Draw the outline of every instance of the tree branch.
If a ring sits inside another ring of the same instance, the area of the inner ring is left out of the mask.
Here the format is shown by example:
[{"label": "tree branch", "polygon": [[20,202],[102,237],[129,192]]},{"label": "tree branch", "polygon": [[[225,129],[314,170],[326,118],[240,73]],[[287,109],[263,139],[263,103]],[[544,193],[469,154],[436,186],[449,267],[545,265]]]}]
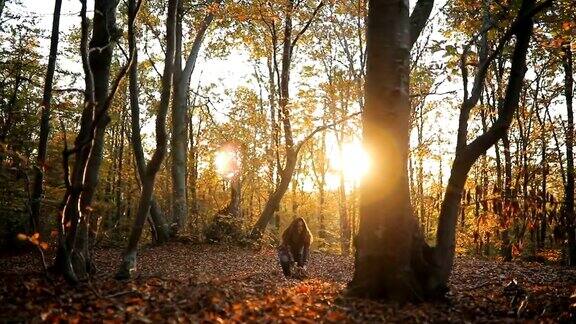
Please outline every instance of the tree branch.
[{"label": "tree branch", "polygon": [[411,14],[409,19],[410,27],[410,49],[414,45],[425,26],[428,20],[432,10],[434,4],[434,0],[418,0]]},{"label": "tree branch", "polygon": [[292,41],[291,44],[291,48],[293,48],[296,46],[297,42],[301,36],[305,33],[310,26],[312,22],[321,8],[323,7],[324,3],[322,0],[315,9],[312,14],[312,15],[305,25],[298,33]]},{"label": "tree branch", "polygon": [[295,146],[295,152],[298,153],[303,146],[308,141],[314,137],[314,135],[329,128],[331,128],[344,122],[356,116],[360,115],[363,111],[359,111],[349,115],[337,121],[330,124],[319,126],[315,129],[302,140]]}]

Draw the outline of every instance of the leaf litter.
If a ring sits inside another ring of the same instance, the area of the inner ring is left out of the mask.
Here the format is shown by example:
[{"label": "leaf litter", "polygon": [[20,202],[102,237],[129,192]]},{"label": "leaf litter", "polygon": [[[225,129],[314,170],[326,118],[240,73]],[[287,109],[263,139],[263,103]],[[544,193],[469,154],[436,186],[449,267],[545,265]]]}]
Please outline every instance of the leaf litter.
[{"label": "leaf litter", "polygon": [[444,301],[401,305],[348,297],[345,293],[346,285],[353,275],[353,257],[319,252],[313,252],[308,268],[309,278],[304,280],[284,279],[277,262],[274,249],[266,248],[258,250],[225,245],[194,245],[174,242],[161,246],[143,248],[139,255],[137,276],[132,280],[119,282],[113,278],[121,253],[120,249],[102,249],[95,251],[94,257],[99,273],[89,281],[73,287],[58,279],[46,279],[39,262],[31,253],[0,258],[0,321],[53,322],[64,320],[74,323],[87,321],[113,323],[128,322],[155,323],[159,322],[268,323],[423,322],[576,322],[576,270],[556,265],[522,262],[505,262],[462,257],[456,259],[448,296]]}]

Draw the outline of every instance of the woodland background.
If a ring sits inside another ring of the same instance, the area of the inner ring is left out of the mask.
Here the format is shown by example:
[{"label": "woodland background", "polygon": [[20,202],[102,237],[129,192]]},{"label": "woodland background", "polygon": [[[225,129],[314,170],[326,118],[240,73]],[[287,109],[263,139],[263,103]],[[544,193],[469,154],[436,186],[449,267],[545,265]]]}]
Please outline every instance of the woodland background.
[{"label": "woodland background", "polygon": [[[102,249],[126,247],[117,275],[120,279],[134,275],[138,242],[159,245],[168,241],[273,246],[279,242],[279,234],[294,217],[304,216],[315,238],[313,250],[347,256],[355,252],[354,240],[360,230],[361,180],[381,175],[387,161],[378,155],[375,162],[362,147],[362,112],[373,111],[367,105],[367,27],[368,8],[365,0],[327,1],[111,1],[55,1],[54,13],[34,12],[35,4],[27,0],[0,1],[0,245],[7,254],[38,250],[48,268],[45,254],[55,257],[54,267],[71,283],[81,281],[96,271],[92,256]],[[576,259],[576,219],[574,211],[573,53],[576,49],[576,9],[574,1],[435,1],[418,0],[409,19],[409,133],[407,171],[410,211],[417,221],[424,248],[449,237],[439,219],[457,209],[456,254],[497,259],[564,263],[572,267]],[[510,121],[487,152],[479,153],[468,174],[460,174],[461,161],[475,139],[490,133],[508,116]],[[446,185],[463,176],[463,192],[453,197]],[[440,245],[434,252],[449,261],[446,274],[453,268],[449,250]],[[412,238],[405,239],[393,253],[413,253],[402,250]],[[401,43],[379,44],[402,52]],[[391,166],[403,156],[390,157]]]}]

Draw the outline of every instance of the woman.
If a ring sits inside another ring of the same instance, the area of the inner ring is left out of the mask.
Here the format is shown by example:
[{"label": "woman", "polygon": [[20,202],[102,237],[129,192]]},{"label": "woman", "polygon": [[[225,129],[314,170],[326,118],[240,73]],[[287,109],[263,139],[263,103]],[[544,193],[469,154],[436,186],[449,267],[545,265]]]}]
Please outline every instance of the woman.
[{"label": "woman", "polygon": [[[295,218],[282,235],[282,242],[278,250],[279,259],[285,277],[290,277],[294,275],[298,277],[303,276],[303,271],[305,270],[309,255],[309,250],[312,239],[311,233],[305,221],[302,217]],[[293,264],[296,263],[299,271],[293,274],[292,269]]]}]

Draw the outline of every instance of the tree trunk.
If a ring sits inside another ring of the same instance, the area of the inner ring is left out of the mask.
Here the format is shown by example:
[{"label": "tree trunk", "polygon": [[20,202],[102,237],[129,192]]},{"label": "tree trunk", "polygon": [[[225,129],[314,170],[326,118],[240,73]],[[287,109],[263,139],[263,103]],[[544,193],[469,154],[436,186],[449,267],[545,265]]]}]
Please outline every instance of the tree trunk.
[{"label": "tree trunk", "polygon": [[510,226],[513,216],[510,208],[512,201],[512,161],[510,149],[510,144],[507,131],[502,139],[504,150],[504,167],[505,171],[504,188],[502,192],[503,196],[503,208],[501,216],[501,225],[503,226],[502,233],[500,254],[504,261],[512,261],[512,249],[510,239]]},{"label": "tree trunk", "polygon": [[[348,212],[347,196],[346,193],[345,176],[343,168],[341,167],[338,173],[339,178],[338,197],[338,206],[340,226],[340,245],[342,254],[347,255],[350,253],[351,230],[350,221],[350,216]],[[344,161],[343,143],[344,133],[343,129],[339,129],[336,136],[338,149],[338,153],[340,156],[340,161]]]},{"label": "tree trunk", "polygon": [[567,115],[568,118],[566,136],[566,147],[567,165],[566,172],[567,176],[566,180],[564,206],[564,214],[566,225],[568,243],[566,256],[568,265],[572,266],[576,265],[576,224],[574,212],[574,154],[573,152],[574,138],[573,97],[573,75],[572,54],[570,44],[563,44],[563,57],[562,64],[565,72],[564,87],[564,93],[566,101]]},{"label": "tree trunk", "polygon": [[[134,54],[133,63],[130,68],[129,75],[129,88],[130,98],[131,120],[131,142],[136,163],[139,181],[143,187],[142,182],[145,177],[146,162],[145,160],[142,142],[140,124],[140,111],[138,93],[139,95],[138,80],[138,53],[136,45],[136,28],[129,27],[128,34],[129,40],[129,50]],[[149,213],[156,234],[155,237],[156,243],[162,243],[168,241],[170,233],[169,227],[166,223],[161,209],[156,202],[156,198],[153,196]],[[134,1],[129,1],[129,11],[134,15],[135,6]]]},{"label": "tree trunk", "polygon": [[541,249],[545,248],[546,239],[547,223],[547,199],[548,201],[547,192],[547,178],[548,172],[547,157],[546,116],[547,118],[545,111],[543,117],[541,118],[538,113],[536,114],[540,123],[541,131],[541,161],[540,166],[542,174],[541,192],[540,196],[541,204],[542,215],[540,221],[540,227],[538,237],[538,248]]},{"label": "tree trunk", "polygon": [[[517,17],[510,30],[509,36],[516,35],[516,41],[511,61],[511,70],[502,107],[498,117],[489,130],[478,137],[469,144],[461,143],[457,148],[451,174],[442,205],[438,226],[433,275],[428,282],[428,287],[443,290],[447,286],[449,277],[451,273],[454,259],[456,238],[455,229],[462,192],[467,175],[474,162],[503,136],[509,127],[517,107],[526,69],[526,58],[533,25],[531,13],[534,6],[534,0],[524,0]],[[471,97],[466,98],[461,108],[463,112],[470,109],[477,103],[485,76],[485,70],[480,70],[477,74]],[[482,58],[480,67],[485,67],[489,62]],[[467,127],[467,123],[460,123],[459,128]],[[502,45],[510,39],[501,38]]]},{"label": "tree trunk", "polygon": [[230,215],[236,218],[241,217],[241,187],[240,174],[236,174],[230,181],[230,201],[225,208],[218,212],[218,214],[226,215]]},{"label": "tree trunk", "polygon": [[176,20],[176,39],[174,69],[174,79],[173,88],[174,98],[172,104],[171,124],[172,128],[172,134],[170,142],[171,146],[170,154],[171,158],[172,194],[172,235],[176,236],[179,230],[184,228],[187,220],[187,198],[186,185],[187,163],[187,131],[186,127],[188,96],[187,97],[188,88],[182,88],[178,85],[182,82],[182,46],[183,36],[182,32],[183,8],[183,2],[179,1]]},{"label": "tree trunk", "polygon": [[198,219],[199,207],[197,191],[198,169],[198,154],[197,143],[198,141],[197,136],[199,135],[200,129],[198,131],[198,135],[195,135],[193,124],[193,112],[191,112],[189,119],[189,160],[191,165],[191,169],[189,173],[189,178],[188,182],[190,191],[190,196],[192,220],[189,224],[192,232],[196,231],[198,228]]},{"label": "tree trunk", "polygon": [[177,19],[177,32],[175,60],[174,85],[174,96],[172,104],[172,136],[171,140],[172,174],[172,205],[173,219],[172,236],[177,235],[179,230],[184,228],[187,220],[188,207],[186,181],[187,167],[187,123],[188,93],[190,85],[190,79],[193,72],[203,39],[207,30],[213,19],[213,13],[207,14],[199,27],[190,52],[185,63],[184,69],[182,71],[182,27],[183,3],[181,3]]},{"label": "tree trunk", "polygon": [[286,164],[280,175],[280,183],[268,199],[264,208],[258,220],[252,229],[252,236],[257,238],[261,236],[274,215],[275,211],[279,210],[280,203],[282,198],[288,189],[293,174],[296,166],[297,156],[294,152],[288,152],[286,158]]},{"label": "tree trunk", "polygon": [[[280,182],[274,191],[270,196],[258,220],[252,229],[251,233],[252,237],[258,238],[262,235],[268,224],[278,209],[281,201],[289,186],[293,176],[298,158],[298,155],[301,145],[295,145],[292,132],[289,102],[289,88],[290,74],[293,52],[299,38],[307,29],[323,4],[323,1],[317,6],[312,16],[300,31],[296,37],[292,37],[293,28],[292,23],[292,13],[294,9],[294,0],[289,0],[284,12],[285,16],[280,79],[279,89],[280,94],[278,102],[281,115],[279,118],[282,122],[284,134],[285,150],[285,164],[282,170],[280,170]],[[274,64],[276,62],[274,57]]]},{"label": "tree trunk", "polygon": [[116,21],[116,8],[117,2],[113,0],[96,0],[94,6],[94,13],[92,35],[89,47],[102,49],[90,51],[86,47],[85,38],[88,28],[88,23],[85,18],[86,8],[86,2],[82,0],[83,36],[81,43],[83,65],[85,73],[86,86],[85,99],[86,103],[82,114],[80,130],[75,142],[75,160],[71,174],[70,185],[63,200],[62,219],[61,225],[72,224],[68,230],[64,229],[66,243],[60,242],[54,268],[61,270],[69,281],[73,282],[87,277],[88,273],[92,266],[88,252],[88,231],[92,230],[89,209],[98,181],[99,169],[102,159],[105,129],[110,120],[107,111],[109,104],[109,88],[110,68],[114,42],[117,36]]},{"label": "tree trunk", "polygon": [[[40,213],[43,191],[44,174],[46,162],[47,148],[50,125],[50,115],[52,95],[52,88],[58,50],[60,16],[62,0],[56,0],[54,10],[48,64],[45,79],[42,102],[42,108],[39,139],[37,160],[36,164],[31,206],[32,216],[32,230],[35,232],[42,232],[42,228]],[[4,0],[0,0],[0,17],[4,4]]]},{"label": "tree trunk", "polygon": [[[420,224],[422,228],[426,228],[426,221],[425,223],[426,216],[426,212],[424,202],[424,180],[423,163],[424,155],[421,151],[418,154],[418,183],[417,187],[418,193],[418,204],[419,216]],[[423,114],[424,104],[420,104],[418,108],[418,114],[417,121],[418,123],[417,128],[418,150],[422,150],[423,140],[423,133],[424,121]]]},{"label": "tree trunk", "polygon": [[0,0],[0,18],[2,18],[2,16],[5,5],[6,0]]},{"label": "tree trunk", "polygon": [[355,271],[352,281],[349,285],[350,293],[357,296],[363,296],[404,301],[412,298],[412,290],[414,274],[411,269],[412,238],[417,227],[410,202],[410,192],[407,167],[408,155],[410,107],[408,81],[410,42],[409,5],[407,0],[394,0],[386,1],[370,0],[369,5],[367,32],[367,62],[365,92],[365,107],[363,113],[363,132],[364,146],[371,156],[372,165],[371,176],[364,179],[360,190],[360,226],[356,242]]},{"label": "tree trunk", "polygon": [[[166,27],[166,52],[163,75],[161,82],[161,96],[156,123],[156,148],[149,163],[147,164],[144,176],[142,180],[142,191],[138,206],[135,222],[132,228],[127,248],[124,253],[122,262],[116,275],[116,279],[122,279],[129,278],[136,270],[137,247],[143,228],[143,226],[150,209],[156,176],[159,171],[167,150],[166,119],[170,102],[172,84],[174,68],[175,40],[176,19],[178,4],[178,0],[169,0]],[[135,19],[135,14],[130,18]],[[129,0],[132,2],[137,0]]]},{"label": "tree trunk", "polygon": [[123,172],[124,150],[124,146],[126,130],[126,112],[122,111],[121,116],[121,121],[119,147],[117,157],[117,165],[116,174],[117,174],[115,186],[115,192],[116,216],[116,220],[119,220],[121,218],[123,202],[122,203]]}]

